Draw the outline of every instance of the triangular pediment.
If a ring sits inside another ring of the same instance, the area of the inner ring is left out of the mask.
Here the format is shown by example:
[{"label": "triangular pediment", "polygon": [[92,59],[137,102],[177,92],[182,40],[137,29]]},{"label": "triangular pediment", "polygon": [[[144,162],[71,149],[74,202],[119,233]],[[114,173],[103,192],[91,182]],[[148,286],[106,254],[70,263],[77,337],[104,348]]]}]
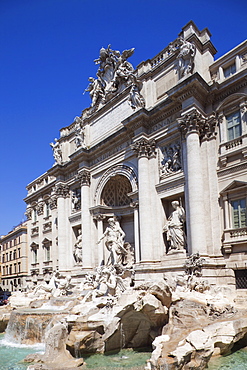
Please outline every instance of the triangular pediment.
[{"label": "triangular pediment", "polygon": [[220,194],[224,193],[228,192],[228,191],[236,189],[240,187],[247,186],[247,182],[234,180],[235,181],[233,181],[219,193],[222,193]]}]

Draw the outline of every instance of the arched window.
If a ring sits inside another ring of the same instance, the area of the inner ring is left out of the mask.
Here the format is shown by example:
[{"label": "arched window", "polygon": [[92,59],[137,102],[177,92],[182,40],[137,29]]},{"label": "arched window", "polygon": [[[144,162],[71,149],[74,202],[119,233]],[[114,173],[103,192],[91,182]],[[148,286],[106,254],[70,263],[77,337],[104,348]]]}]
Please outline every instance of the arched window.
[{"label": "arched window", "polygon": [[130,200],[127,194],[131,192],[133,190],[129,181],[125,176],[121,175],[117,175],[113,177],[106,183],[106,184],[102,192],[101,199],[101,204],[104,205],[112,207],[122,206],[129,205],[130,201]]}]

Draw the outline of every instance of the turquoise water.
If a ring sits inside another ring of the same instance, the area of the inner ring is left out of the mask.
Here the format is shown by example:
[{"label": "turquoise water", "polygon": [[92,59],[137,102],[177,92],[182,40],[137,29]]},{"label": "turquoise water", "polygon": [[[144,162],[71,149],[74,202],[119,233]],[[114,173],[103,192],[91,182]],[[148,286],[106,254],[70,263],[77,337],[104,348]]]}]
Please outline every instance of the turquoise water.
[{"label": "turquoise water", "polygon": [[[151,354],[148,352],[137,352],[130,350],[123,350],[117,354],[105,355],[96,355],[86,358],[85,359],[87,369],[103,370],[105,369],[116,370],[126,369],[130,370],[132,369],[139,370],[144,369],[147,359],[149,359]],[[31,346],[14,344],[8,341],[4,335],[0,333],[0,370],[26,370],[28,365],[26,365],[20,362],[30,353],[39,352],[45,349],[42,345]],[[215,358],[211,360],[209,365],[208,370],[247,370],[247,348],[238,351],[228,356]]]},{"label": "turquoise water", "polygon": [[247,348],[246,348],[239,350],[230,355],[224,357],[220,357],[212,359],[210,362],[207,370],[246,370],[247,368]]},{"label": "turquoise water", "polygon": [[32,346],[31,346],[16,344],[9,342],[3,334],[0,334],[0,370],[24,370],[27,368],[28,364],[26,365],[22,363],[20,363],[28,354],[42,351],[45,347],[40,345]]}]

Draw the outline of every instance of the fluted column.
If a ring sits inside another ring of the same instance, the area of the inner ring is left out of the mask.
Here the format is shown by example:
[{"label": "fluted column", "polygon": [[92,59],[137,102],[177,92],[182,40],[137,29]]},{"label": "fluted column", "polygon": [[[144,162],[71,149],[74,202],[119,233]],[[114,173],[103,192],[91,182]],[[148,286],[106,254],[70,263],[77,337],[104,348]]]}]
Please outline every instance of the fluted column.
[{"label": "fluted column", "polygon": [[139,187],[138,191],[139,199],[139,217],[140,239],[140,261],[145,262],[152,261],[153,257],[152,242],[152,232],[151,221],[152,213],[150,195],[149,163],[149,159],[151,155],[155,152],[155,144],[154,140],[149,141],[145,138],[143,138],[138,141],[132,146],[133,150],[137,153],[138,157],[138,183]]},{"label": "fluted column", "polygon": [[92,268],[92,248],[94,247],[91,242],[91,217],[89,209],[90,207],[90,185],[91,181],[90,172],[84,169],[78,173],[78,177],[81,183],[81,218],[82,240],[82,258],[83,268]]},{"label": "fluted column", "polygon": [[56,185],[55,190],[55,194],[57,198],[57,208],[58,214],[57,218],[58,230],[58,254],[59,266],[59,270],[66,270],[70,267],[69,264],[70,261],[68,257],[68,241],[67,234],[68,224],[67,201],[69,197],[69,189],[68,185],[60,183]]},{"label": "fluted column", "polygon": [[186,203],[188,204],[187,217],[187,222],[188,226],[187,228],[189,235],[190,245],[188,245],[189,253],[194,253],[198,252],[202,255],[207,255],[206,244],[205,221],[204,203],[203,180],[203,176],[201,159],[200,138],[202,136],[205,125],[205,120],[197,110],[193,110],[192,112],[184,116],[180,121],[180,128],[186,141],[186,163],[187,167],[185,175],[186,176],[187,196],[188,198]]}]

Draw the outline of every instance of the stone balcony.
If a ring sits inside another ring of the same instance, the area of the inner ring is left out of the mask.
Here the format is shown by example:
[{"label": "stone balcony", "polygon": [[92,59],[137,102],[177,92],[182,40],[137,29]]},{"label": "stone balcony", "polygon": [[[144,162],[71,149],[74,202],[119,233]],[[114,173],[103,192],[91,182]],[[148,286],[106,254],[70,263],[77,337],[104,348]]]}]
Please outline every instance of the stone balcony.
[{"label": "stone balcony", "polygon": [[223,237],[223,249],[225,252],[226,253],[232,253],[234,245],[235,246],[240,246],[245,244],[245,248],[246,247],[247,241],[247,227],[243,227],[243,228],[228,229],[224,230]]}]

